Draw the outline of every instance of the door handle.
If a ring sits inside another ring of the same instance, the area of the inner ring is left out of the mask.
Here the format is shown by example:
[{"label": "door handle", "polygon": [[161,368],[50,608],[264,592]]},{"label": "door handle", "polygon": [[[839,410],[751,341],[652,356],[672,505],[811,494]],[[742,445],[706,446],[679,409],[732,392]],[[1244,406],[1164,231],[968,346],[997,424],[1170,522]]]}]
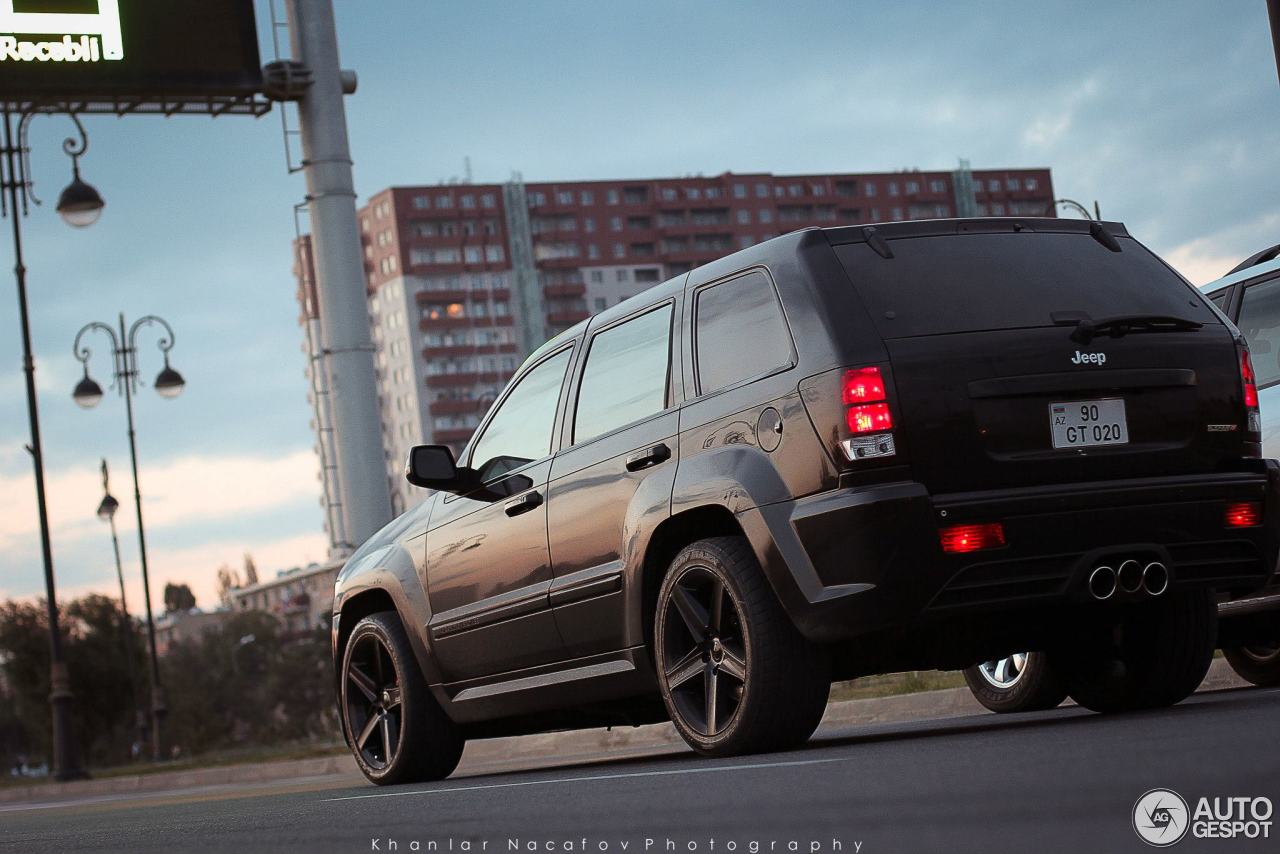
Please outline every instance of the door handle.
[{"label": "door handle", "polygon": [[667,445],[659,443],[651,447],[637,452],[627,457],[626,462],[626,470],[633,472],[661,463],[670,458],[671,452]]},{"label": "door handle", "polygon": [[543,500],[541,494],[535,490],[531,490],[517,498],[506,502],[503,507],[506,515],[513,517],[534,509],[541,505]]}]

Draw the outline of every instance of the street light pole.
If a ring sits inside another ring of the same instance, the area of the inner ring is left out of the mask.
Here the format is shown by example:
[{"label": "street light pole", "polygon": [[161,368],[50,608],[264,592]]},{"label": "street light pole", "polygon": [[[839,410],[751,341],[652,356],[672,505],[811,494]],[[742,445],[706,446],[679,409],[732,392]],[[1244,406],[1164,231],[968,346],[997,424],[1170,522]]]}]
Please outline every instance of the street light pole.
[{"label": "street light pole", "polygon": [[[132,623],[128,612],[119,541],[114,519],[119,503],[109,492],[109,476],[106,458],[101,460],[101,470],[104,496],[97,510],[97,515],[109,524],[120,594],[121,625],[127,672],[139,741],[146,742],[147,718],[139,703]],[[130,758],[134,755],[131,749]]]},{"label": "street light pole", "polygon": [[153,760],[159,761],[163,758],[161,724],[167,710],[159,671],[155,629],[149,582],[149,571],[138,467],[136,440],[132,403],[139,376],[137,361],[137,334],[142,327],[154,324],[163,327],[164,335],[158,340],[158,347],[164,355],[164,367],[154,382],[154,387],[163,397],[173,397],[180,393],[185,383],[180,374],[170,366],[168,354],[174,344],[175,337],[171,326],[159,316],[147,315],[134,322],[127,330],[122,312],[119,316],[119,338],[111,326],[97,321],[89,323],[77,333],[73,346],[73,353],[84,366],[84,376],[73,392],[73,399],[84,408],[94,407],[103,397],[103,389],[88,375],[89,348],[81,344],[82,337],[89,331],[101,331],[111,339],[114,360],[113,377],[116,386],[125,398],[129,444],[134,487],[134,493],[149,649],[149,680],[151,699],[151,731]]},{"label": "street light pole", "polygon": [[[60,629],[48,516],[33,353],[20,219],[27,214],[29,200],[37,203],[26,168],[25,129],[32,113],[20,115],[15,132],[10,111],[6,108],[3,112],[3,149],[0,212],[11,216],[25,381],[31,442],[26,446],[33,463],[43,568],[45,580],[50,653],[50,677],[53,732],[53,773],[57,780],[72,780],[86,777],[72,719],[74,696],[71,689]],[[64,142],[64,150],[75,159],[87,146],[87,137],[73,113],[72,118],[81,134],[81,144],[77,147],[73,139]],[[98,197],[98,212],[102,205]]]}]

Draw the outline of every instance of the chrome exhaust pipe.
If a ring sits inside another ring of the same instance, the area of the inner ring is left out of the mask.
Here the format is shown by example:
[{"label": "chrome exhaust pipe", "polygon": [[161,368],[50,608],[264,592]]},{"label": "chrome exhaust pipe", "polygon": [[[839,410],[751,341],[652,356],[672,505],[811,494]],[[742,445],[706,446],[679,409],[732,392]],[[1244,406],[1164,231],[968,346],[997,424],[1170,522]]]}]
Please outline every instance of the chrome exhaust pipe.
[{"label": "chrome exhaust pipe", "polygon": [[1146,592],[1153,597],[1162,595],[1169,588],[1169,573],[1166,566],[1160,562],[1156,561],[1147,564],[1142,573],[1142,585]]},{"label": "chrome exhaust pipe", "polygon": [[1142,566],[1137,560],[1129,559],[1120,564],[1116,574],[1119,588],[1130,595],[1136,593],[1142,588],[1144,575]]},{"label": "chrome exhaust pipe", "polygon": [[1109,599],[1117,590],[1117,573],[1109,566],[1099,566],[1093,570],[1088,579],[1088,588],[1090,593],[1096,600],[1103,601]]}]

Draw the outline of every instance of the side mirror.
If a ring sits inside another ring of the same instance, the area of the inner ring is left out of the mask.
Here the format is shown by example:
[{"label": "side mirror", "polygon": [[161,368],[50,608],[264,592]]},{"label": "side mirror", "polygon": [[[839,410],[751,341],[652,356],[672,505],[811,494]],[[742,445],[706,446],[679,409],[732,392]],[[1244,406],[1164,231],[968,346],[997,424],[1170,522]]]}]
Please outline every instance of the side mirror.
[{"label": "side mirror", "polygon": [[406,466],[405,479],[411,484],[419,487],[454,492],[469,486],[471,479],[463,477],[463,471],[457,467],[451,448],[443,445],[422,445],[413,447],[410,451]]}]

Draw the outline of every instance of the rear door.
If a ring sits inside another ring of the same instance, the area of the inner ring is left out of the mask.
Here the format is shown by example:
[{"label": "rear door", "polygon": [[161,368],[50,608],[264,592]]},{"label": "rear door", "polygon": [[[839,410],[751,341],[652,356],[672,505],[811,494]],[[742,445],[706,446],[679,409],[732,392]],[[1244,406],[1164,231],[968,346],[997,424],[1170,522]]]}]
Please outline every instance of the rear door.
[{"label": "rear door", "polygon": [[554,579],[549,598],[569,658],[622,649],[627,634],[623,568],[634,561],[639,531],[668,515],[678,455],[678,399],[674,386],[672,337],[680,301],[671,299],[593,332],[579,370],[576,398],[566,419],[564,446],[553,462],[548,504],[550,546]]},{"label": "rear door", "polygon": [[[863,242],[838,245],[835,250],[880,331],[890,357],[906,457],[916,477],[934,493],[1212,471],[1242,452],[1244,423],[1237,358],[1231,334],[1202,297],[1134,239],[1120,237],[1118,253],[1081,230],[1036,232],[1010,223],[968,233],[890,239],[890,258]],[[1203,325],[1193,331],[1158,325],[1155,332],[1124,325],[1090,336],[1079,324],[1121,317],[1173,317]]]}]

